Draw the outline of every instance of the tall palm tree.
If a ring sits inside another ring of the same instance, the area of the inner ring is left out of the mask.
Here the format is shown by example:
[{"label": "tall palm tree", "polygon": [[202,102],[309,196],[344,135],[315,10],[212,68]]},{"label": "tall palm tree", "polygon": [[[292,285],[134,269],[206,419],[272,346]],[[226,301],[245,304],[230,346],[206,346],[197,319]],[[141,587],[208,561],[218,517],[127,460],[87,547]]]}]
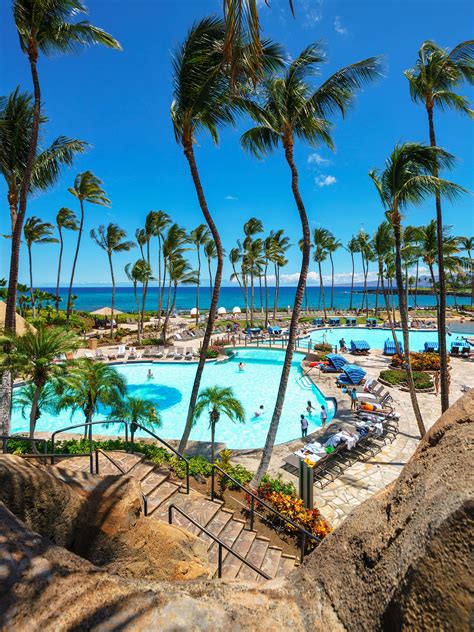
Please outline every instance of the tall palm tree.
[{"label": "tall palm tree", "polygon": [[260,237],[256,239],[252,240],[248,243],[244,256],[245,264],[250,276],[250,321],[252,327],[254,323],[255,295],[255,276],[260,278],[263,267],[265,263],[263,256],[263,241]]},{"label": "tall palm tree", "polygon": [[209,415],[209,426],[211,430],[211,463],[215,463],[215,428],[222,414],[226,415],[231,421],[245,423],[245,411],[240,401],[234,396],[233,389],[229,387],[212,386],[204,389],[200,392],[194,411],[194,420],[198,419],[205,410]]},{"label": "tall palm tree", "polygon": [[58,212],[56,219],[56,226],[58,230],[60,247],[58,261],[58,267],[55,299],[56,307],[56,313],[59,314],[59,291],[61,275],[62,259],[64,243],[63,242],[63,230],[79,231],[79,227],[76,214],[71,210],[63,206]]},{"label": "tall palm tree", "polygon": [[[133,284],[134,294],[137,310],[137,330],[138,342],[140,342],[143,331],[144,316],[145,296],[145,286],[152,278],[152,272],[151,268],[145,259],[141,258],[134,263],[133,265],[130,263],[125,266],[125,272],[127,277]],[[141,283],[142,287],[142,300],[143,310],[140,306],[137,290],[138,283]]]},{"label": "tall palm tree", "polygon": [[[58,410],[70,409],[74,412],[79,409],[84,413],[86,423],[93,421],[93,417],[98,411],[100,406],[112,406],[126,394],[126,379],[112,366],[86,358],[73,362],[67,372],[58,378],[57,383],[58,402],[57,406]],[[88,433],[92,434],[91,426]],[[85,437],[87,434],[87,428],[85,428]]]},{"label": "tall palm tree", "polygon": [[177,290],[178,286],[183,285],[196,285],[197,281],[197,272],[191,269],[188,262],[180,254],[169,260],[169,273],[170,283],[173,287],[171,305],[166,311],[162,334],[163,343],[166,344],[167,336],[167,328],[170,316],[174,311],[176,302]]},{"label": "tall palm tree", "polygon": [[32,244],[43,244],[56,243],[59,241],[55,238],[51,236],[55,227],[51,223],[43,222],[39,217],[33,216],[26,220],[24,227],[24,237],[28,252],[30,285],[30,293],[32,306],[33,318],[36,318],[36,308],[33,287],[33,274],[32,251]]},{"label": "tall palm tree", "polygon": [[336,239],[334,235],[331,232],[328,248],[328,252],[331,264],[331,301],[330,308],[332,312],[334,309],[334,266],[333,255],[342,245],[341,241]]},{"label": "tall palm tree", "polygon": [[243,296],[246,308],[246,318],[248,318],[247,309],[247,305],[246,298],[247,300],[246,292],[244,288],[243,283],[239,274],[237,270],[237,264],[241,262],[243,257],[242,250],[240,242],[238,242],[238,246],[231,249],[229,253],[229,260],[231,264],[233,272],[230,277],[230,281],[237,280],[238,283]]},{"label": "tall palm tree", "polygon": [[171,268],[173,264],[177,259],[181,259],[184,252],[189,249],[185,246],[189,243],[189,237],[184,229],[174,222],[169,228],[163,242],[163,252],[164,270],[163,281],[165,285],[168,275],[167,302],[165,312],[165,324],[162,328],[164,340],[166,337],[166,329],[171,309],[172,288],[173,280],[171,272]]},{"label": "tall palm tree", "polygon": [[265,303],[265,326],[268,327],[269,321],[268,317],[269,311],[268,279],[268,267],[275,259],[278,248],[277,242],[273,229],[264,240],[263,248],[264,268],[264,281]]},{"label": "tall palm tree", "polygon": [[394,239],[392,227],[388,221],[383,221],[378,227],[373,236],[372,242],[374,253],[377,259],[378,265],[378,275],[380,282],[387,313],[387,317],[394,341],[397,354],[401,356],[401,350],[396,333],[384,280],[384,265],[387,259],[392,253],[394,245]]},{"label": "tall palm tree", "polygon": [[19,37],[20,47],[28,58],[34,90],[34,98],[33,115],[29,145],[20,191],[18,213],[12,236],[12,244],[8,293],[5,322],[6,330],[15,331],[16,295],[17,289],[21,236],[26,212],[27,198],[30,191],[31,179],[37,150],[41,113],[41,91],[37,68],[37,63],[40,52],[46,55],[72,52],[84,46],[98,43],[120,50],[120,44],[109,34],[85,20],[78,22],[73,21],[78,15],[88,13],[81,0],[59,0],[49,1],[13,0],[13,15]]},{"label": "tall palm tree", "polygon": [[205,224],[201,224],[190,232],[190,240],[196,249],[197,259],[197,272],[196,295],[196,313],[195,320],[197,325],[199,321],[199,293],[200,289],[201,267],[201,248],[205,246],[210,236],[209,230]]},{"label": "tall palm tree", "polygon": [[308,272],[310,252],[310,232],[306,210],[298,187],[298,172],[294,158],[295,137],[305,141],[314,146],[323,143],[332,146],[330,132],[331,126],[327,117],[338,109],[343,115],[359,87],[377,75],[377,59],[371,58],[346,67],[338,71],[316,90],[308,82],[309,77],[314,74],[315,67],[325,59],[320,45],[314,44],[306,48],[286,69],[281,77],[272,77],[263,84],[259,103],[248,109],[257,125],[242,136],[242,145],[256,156],[262,156],[275,149],[281,143],[291,172],[292,188],[301,223],[304,243],[300,276],[296,290],[288,343],[275,406],[260,464],[253,483],[258,483],[268,467],[280,419],[288,381],[301,306]]},{"label": "tall palm tree", "polygon": [[204,253],[206,257],[208,264],[209,281],[210,293],[212,295],[213,286],[212,269],[211,265],[213,260],[217,259],[217,249],[214,241],[210,237],[204,247]]},{"label": "tall palm tree", "polygon": [[158,292],[158,300],[157,311],[158,321],[157,326],[160,327],[162,315],[162,310],[164,291],[164,284],[162,283],[163,263],[162,247],[164,236],[164,232],[171,222],[169,214],[162,210],[157,211],[151,211],[151,228],[153,236],[157,238],[158,244],[157,270]]},{"label": "tall palm tree", "polygon": [[147,243],[147,237],[146,232],[144,228],[137,228],[135,232],[135,238],[141,254],[141,258],[145,259],[145,254],[144,249]]},{"label": "tall palm tree", "polygon": [[273,305],[273,318],[275,321],[278,306],[280,283],[280,271],[286,261],[285,254],[290,249],[290,242],[289,237],[285,236],[283,228],[271,233],[273,242],[271,254],[271,261],[274,266],[275,283]]},{"label": "tall palm tree", "polygon": [[433,171],[440,167],[450,167],[453,162],[453,157],[442,149],[435,147],[429,147],[416,143],[404,143],[395,147],[386,163],[384,170],[380,173],[374,170],[369,173],[379,193],[387,217],[393,226],[395,246],[395,262],[397,289],[401,322],[402,325],[407,372],[407,379],[413,408],[420,434],[423,438],[426,431],[418,402],[413,378],[410,355],[407,305],[404,289],[401,252],[402,248],[402,235],[401,214],[407,206],[419,204],[437,191],[451,199],[464,189],[455,184],[434,176]]},{"label": "tall palm tree", "polygon": [[112,257],[114,253],[128,252],[137,245],[131,241],[126,241],[127,232],[114,223],[110,223],[106,226],[100,225],[97,231],[94,229],[90,230],[90,235],[100,248],[106,252],[108,258],[112,284],[112,293],[110,325],[110,335],[113,339],[114,333],[113,324],[114,320],[115,300],[116,288]]},{"label": "tall palm tree", "polygon": [[[461,42],[449,52],[431,41],[425,41],[420,47],[415,67],[404,72],[409,82],[410,94],[413,101],[424,105],[427,114],[430,144],[434,148],[437,144],[434,122],[434,111],[436,107],[443,110],[449,108],[472,117],[468,99],[458,94],[457,89],[465,81],[471,84],[474,82],[474,40]],[[445,335],[446,325],[446,293],[443,254],[443,221],[440,192],[435,193],[437,229],[439,306],[438,313],[438,331],[440,362],[441,407],[443,412],[449,407],[448,361]],[[438,167],[435,165],[434,176],[438,177]]]},{"label": "tall palm tree", "polygon": [[352,271],[351,278],[351,282],[350,301],[349,310],[352,311],[353,307],[353,294],[354,284],[355,268],[354,255],[360,251],[360,247],[359,242],[357,237],[353,236],[347,244],[346,249],[351,255]]},{"label": "tall palm tree", "polygon": [[469,266],[471,285],[471,308],[474,303],[474,261],[472,255],[474,251],[474,237],[466,237],[464,236],[459,238],[459,243],[463,250],[467,252],[469,262]]},{"label": "tall palm tree", "polygon": [[357,240],[358,238],[359,251],[361,255],[362,264],[364,280],[363,295],[361,309],[363,309],[365,302],[366,308],[366,313],[368,317],[369,304],[368,297],[368,289],[367,282],[369,267],[369,263],[373,258],[373,252],[372,252],[370,236],[362,229],[358,232]]},{"label": "tall palm tree", "polygon": [[[249,301],[249,290],[251,295],[253,294],[254,282],[254,271],[250,262],[249,253],[254,236],[263,232],[263,224],[261,220],[255,217],[251,217],[244,225],[243,229],[244,231],[243,249],[242,268],[243,272],[245,268],[245,275],[242,271],[242,277],[244,281],[244,286],[246,293],[246,306],[250,305],[251,309],[251,325],[253,325],[253,316],[252,295]],[[248,277],[250,275],[250,287],[249,289]]]},{"label": "tall palm tree", "polygon": [[80,206],[80,220],[76,248],[72,268],[68,294],[66,318],[68,324],[71,312],[71,305],[70,305],[74,279],[78,256],[80,248],[85,216],[84,207],[85,202],[106,207],[110,206],[110,200],[106,197],[106,193],[102,188],[102,181],[98,178],[90,171],[85,171],[76,176],[73,187],[68,188],[68,191],[79,200]]},{"label": "tall palm tree", "polygon": [[8,342],[10,351],[2,356],[2,365],[7,368],[15,375],[31,381],[35,388],[30,413],[30,421],[29,436],[34,439],[35,427],[38,417],[38,405],[41,400],[42,391],[53,377],[58,376],[63,369],[54,362],[55,357],[61,354],[65,354],[75,350],[80,346],[80,342],[74,334],[57,328],[47,328],[41,324],[33,333],[32,329],[21,335],[10,334],[2,338],[2,343]]},{"label": "tall palm tree", "polygon": [[318,263],[319,281],[319,291],[320,301],[322,300],[323,311],[324,313],[324,318],[327,319],[326,305],[321,263],[325,261],[329,253],[329,247],[331,243],[331,234],[329,230],[324,228],[314,228],[313,235],[314,255],[313,253],[314,261]]},{"label": "tall palm tree", "polygon": [[[189,166],[201,210],[211,233],[217,249],[217,264],[214,281],[214,286],[206,329],[202,344],[200,357],[191,393],[185,428],[179,446],[181,453],[185,449],[192,425],[200,384],[216,314],[222,277],[224,251],[218,230],[207,204],[196,162],[194,149],[198,131],[208,131],[215,143],[218,138],[218,127],[233,123],[238,101],[233,98],[236,90],[230,90],[231,84],[228,65],[223,54],[225,34],[225,25],[221,20],[213,18],[205,18],[192,27],[185,41],[174,60],[174,97],[171,109],[171,114],[176,140],[182,147]],[[278,47],[263,44],[262,68],[269,69],[277,67],[282,60]],[[235,42],[241,49],[243,61],[248,58],[249,48],[240,42]],[[245,73],[233,78],[246,80]]]}]

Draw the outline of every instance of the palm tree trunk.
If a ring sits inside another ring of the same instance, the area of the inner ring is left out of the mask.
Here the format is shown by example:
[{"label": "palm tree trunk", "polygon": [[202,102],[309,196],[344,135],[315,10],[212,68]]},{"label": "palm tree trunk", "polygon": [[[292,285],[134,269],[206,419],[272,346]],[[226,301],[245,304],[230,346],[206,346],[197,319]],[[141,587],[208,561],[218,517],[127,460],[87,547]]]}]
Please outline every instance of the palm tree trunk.
[{"label": "palm tree trunk", "polygon": [[330,259],[332,272],[331,273],[331,311],[335,310],[334,309],[334,265],[333,260],[332,253],[330,253]]},{"label": "palm tree trunk", "polygon": [[29,436],[32,440],[34,437],[37,415],[38,407],[38,403],[42,388],[42,382],[36,385],[30,414],[29,427]]},{"label": "palm tree trunk", "polygon": [[381,282],[382,293],[384,298],[389,324],[392,334],[396,350],[397,355],[402,356],[401,351],[399,343],[397,337],[394,325],[388,297],[385,287],[383,273],[383,263],[382,259],[379,259],[379,278]]},{"label": "palm tree trunk", "polygon": [[134,295],[136,303],[137,309],[137,335],[138,341],[140,344],[141,340],[140,319],[140,308],[138,296],[137,291],[137,283],[138,282],[134,281]]},{"label": "palm tree trunk", "polygon": [[266,263],[265,267],[264,276],[265,298],[265,327],[268,327],[268,311],[269,303],[268,298],[269,300],[268,291],[268,285],[267,272],[268,266]]},{"label": "palm tree trunk", "polygon": [[242,272],[243,285],[244,289],[245,314],[246,320],[246,325],[248,328],[249,324],[249,317],[248,319],[249,311],[248,289],[248,284],[247,275]]},{"label": "palm tree trunk", "polygon": [[115,280],[112,260],[112,256],[110,253],[108,256],[111,275],[112,285],[111,309],[111,313],[110,336],[112,340],[114,337],[114,330],[113,323],[114,319],[115,301],[116,288],[115,287]]},{"label": "palm tree trunk", "polygon": [[349,310],[352,311],[353,307],[353,296],[354,280],[355,268],[354,259],[354,255],[351,251],[352,269],[351,286],[350,297],[350,301]]},{"label": "palm tree trunk", "polygon": [[[443,240],[443,222],[440,193],[436,192],[435,196],[437,228],[437,249],[439,294],[438,321],[438,335],[440,362],[440,380],[441,406],[442,412],[446,411],[449,407],[448,361],[447,357],[446,334],[446,285],[444,263]],[[430,143],[432,147],[436,147],[436,141],[433,116],[433,105],[427,107]],[[436,166],[433,172],[434,177],[438,177],[438,169]]]},{"label": "palm tree trunk", "polygon": [[252,483],[256,488],[269,466],[272,452],[276,437],[286,393],[296,340],[296,335],[309,267],[311,235],[308,220],[304,204],[299,191],[298,182],[298,174],[293,155],[293,139],[287,139],[284,143],[286,158],[291,171],[292,189],[300,218],[303,237],[303,244],[301,269],[295,294],[294,304],[292,313],[287,346],[276,401],[260,463]]},{"label": "palm tree trunk", "polygon": [[72,267],[71,274],[70,282],[68,292],[67,308],[66,317],[66,323],[69,324],[70,317],[72,305],[72,292],[75,273],[76,266],[80,247],[82,234],[83,230],[84,220],[84,209],[83,200],[80,198],[81,217],[76,246],[75,254]]},{"label": "palm tree trunk", "polygon": [[34,319],[36,316],[36,306],[33,287],[33,274],[32,261],[31,244],[28,244],[27,248],[28,252],[29,267],[30,289],[30,294],[32,306],[32,315]]},{"label": "palm tree trunk", "polygon": [[320,298],[322,301],[324,317],[325,320],[327,320],[327,313],[326,306],[324,289],[322,273],[321,263],[322,262],[318,261],[318,265],[320,284]]},{"label": "palm tree trunk", "polygon": [[162,249],[161,238],[162,237],[158,236],[158,314],[157,312],[158,323],[157,325],[159,330],[162,316],[162,307],[164,288],[164,282],[162,286]]},{"label": "palm tree trunk", "polygon": [[199,320],[199,298],[200,282],[201,266],[200,253],[200,249],[198,246],[197,249],[198,266],[197,275],[196,298],[196,314],[195,323],[197,327]]},{"label": "palm tree trunk", "polygon": [[276,315],[278,307],[278,278],[277,269],[277,265],[275,262],[274,266],[275,280],[274,296],[273,313],[273,320],[276,321]]},{"label": "palm tree trunk", "polygon": [[379,290],[380,284],[380,270],[377,277],[376,295],[375,306],[375,315],[377,318],[378,310]]},{"label": "palm tree trunk", "polygon": [[415,288],[414,295],[414,304],[415,310],[418,309],[418,305],[417,300],[418,302],[418,286],[419,266],[419,259],[417,259],[416,268]]},{"label": "palm tree trunk", "polygon": [[251,272],[250,277],[251,284],[250,305],[250,322],[252,328],[254,324],[254,276],[253,272]]},{"label": "palm tree trunk", "polygon": [[434,274],[434,269],[432,264],[429,264],[430,276],[431,280],[436,303],[437,311],[439,311],[439,303],[438,296],[436,288],[436,282]]},{"label": "palm tree trunk", "polygon": [[212,280],[211,259],[209,258],[208,258],[208,263],[209,281],[210,295],[212,295],[212,289],[213,285]]},{"label": "palm tree trunk", "polygon": [[12,373],[8,370],[4,370],[1,372],[0,383],[0,422],[1,434],[8,436],[10,432],[11,406],[12,402]]},{"label": "palm tree trunk", "polygon": [[60,227],[58,225],[59,237],[59,249],[58,272],[58,277],[56,281],[56,314],[59,314],[59,285],[61,282],[61,265],[63,258],[63,249],[64,245],[63,238],[63,233]]},{"label": "palm tree trunk", "polygon": [[[162,333],[163,343],[166,344],[166,336],[167,328],[169,321],[170,315],[173,311],[175,306],[176,301],[177,289],[177,283],[174,283],[173,297],[171,305],[171,308],[166,310],[165,319],[164,321]],[[170,285],[169,291],[171,292],[171,287]]]},{"label": "palm tree trunk", "polygon": [[200,356],[191,394],[185,428],[179,446],[179,450],[181,453],[185,450],[192,426],[194,418],[194,411],[199,391],[203,371],[214,325],[217,310],[222,278],[224,255],[222,243],[216,226],[208,208],[195,160],[192,142],[184,146],[184,152],[188,162],[201,209],[216,245],[217,255],[217,264],[209,314],[201,348]]},{"label": "palm tree trunk", "polygon": [[170,276],[167,292],[167,303],[165,315],[165,319],[162,330],[162,334],[163,344],[166,345],[167,339],[167,328],[171,311],[171,290],[172,284],[171,273]]},{"label": "palm tree trunk", "polygon": [[411,365],[409,341],[408,318],[406,299],[403,284],[402,264],[401,255],[401,234],[400,217],[397,210],[393,208],[392,213],[392,224],[394,229],[395,243],[395,266],[400,315],[404,342],[404,351],[406,360],[407,380],[413,409],[421,438],[425,435],[426,431],[417,398]]},{"label": "palm tree trunk", "polygon": [[259,280],[259,287],[260,307],[260,311],[263,316],[263,303],[262,276],[260,272],[258,276]]},{"label": "palm tree trunk", "polygon": [[214,419],[211,419],[211,463],[215,463],[215,423]]}]

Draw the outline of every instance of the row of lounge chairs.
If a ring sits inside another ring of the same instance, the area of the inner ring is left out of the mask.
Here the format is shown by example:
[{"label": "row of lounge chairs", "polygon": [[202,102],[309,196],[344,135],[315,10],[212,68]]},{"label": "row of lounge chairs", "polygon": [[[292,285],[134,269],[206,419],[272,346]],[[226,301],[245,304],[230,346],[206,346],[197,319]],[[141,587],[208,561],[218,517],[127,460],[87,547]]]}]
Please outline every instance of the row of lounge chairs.
[{"label": "row of lounge chairs", "polygon": [[[341,317],[330,317],[327,322],[327,326],[323,318],[317,318],[313,319],[312,324],[317,327],[322,327],[326,326],[337,327],[341,326]],[[345,320],[344,325],[348,327],[353,327],[357,326],[357,317],[345,317],[344,320]],[[366,327],[371,327],[373,328],[378,326],[378,318],[366,318]]]}]

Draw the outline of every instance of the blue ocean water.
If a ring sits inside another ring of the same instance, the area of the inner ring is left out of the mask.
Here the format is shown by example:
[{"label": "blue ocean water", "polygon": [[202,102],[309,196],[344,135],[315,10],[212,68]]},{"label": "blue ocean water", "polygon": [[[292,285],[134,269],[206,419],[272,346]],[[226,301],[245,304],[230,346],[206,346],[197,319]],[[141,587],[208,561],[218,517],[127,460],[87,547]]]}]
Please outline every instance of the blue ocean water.
[{"label": "blue ocean water", "polygon": [[[76,310],[91,311],[111,304],[111,288],[106,286],[99,287],[80,287],[74,288],[74,293],[77,297],[75,304]],[[235,306],[244,307],[244,300],[240,287],[221,287],[219,306],[230,310]],[[136,304],[132,287],[117,287],[116,292],[116,308],[124,312],[131,312],[136,311]],[[176,310],[188,310],[195,306],[196,292],[194,287],[179,287],[177,293]],[[337,309],[348,309],[350,302],[350,287],[335,287],[334,296],[334,304]],[[294,304],[295,287],[279,287],[278,307],[284,309]],[[146,310],[157,310],[158,298],[157,286],[148,288]],[[312,308],[317,308],[319,300],[319,287],[307,287],[308,305]],[[200,305],[201,309],[208,309],[210,302],[210,288],[203,286],[200,290]],[[435,295],[419,295],[416,303],[420,306],[435,306]],[[360,308],[363,300],[362,290],[358,287],[353,296],[353,308]],[[258,286],[255,291],[255,309],[260,309],[261,304],[265,305],[265,296],[260,301],[260,294]],[[60,293],[63,300],[62,305],[66,304],[67,288],[61,288]],[[369,306],[374,307],[376,299],[375,294],[369,294]],[[269,288],[269,307],[273,307],[273,288]],[[325,293],[327,308],[330,304],[330,291],[326,288]],[[447,296],[448,305],[454,304],[453,296]],[[54,293],[56,289],[44,287],[44,290]],[[383,298],[379,296],[379,305],[383,305]],[[413,298],[410,297],[410,305],[413,305]],[[164,303],[166,306],[166,293]],[[303,308],[307,305],[304,301]]]}]

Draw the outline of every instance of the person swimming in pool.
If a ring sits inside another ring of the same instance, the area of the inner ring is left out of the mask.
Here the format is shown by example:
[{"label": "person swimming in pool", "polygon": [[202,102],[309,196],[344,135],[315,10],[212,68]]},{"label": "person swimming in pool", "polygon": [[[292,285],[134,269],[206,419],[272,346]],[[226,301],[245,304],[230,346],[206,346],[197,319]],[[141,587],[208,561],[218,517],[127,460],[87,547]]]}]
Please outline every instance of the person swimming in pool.
[{"label": "person swimming in pool", "polygon": [[149,369],[147,375],[147,379],[153,379],[154,376],[152,371],[153,370]]},{"label": "person swimming in pool", "polygon": [[258,418],[264,414],[264,406],[262,405],[260,405],[259,409],[254,413],[254,417]]},{"label": "person swimming in pool", "polygon": [[310,400],[308,400],[306,409],[307,413],[311,415],[314,410],[316,410],[314,406],[312,404]]},{"label": "person swimming in pool", "polygon": [[245,368],[245,364],[244,362],[240,362],[238,366],[240,372],[243,372]]}]

